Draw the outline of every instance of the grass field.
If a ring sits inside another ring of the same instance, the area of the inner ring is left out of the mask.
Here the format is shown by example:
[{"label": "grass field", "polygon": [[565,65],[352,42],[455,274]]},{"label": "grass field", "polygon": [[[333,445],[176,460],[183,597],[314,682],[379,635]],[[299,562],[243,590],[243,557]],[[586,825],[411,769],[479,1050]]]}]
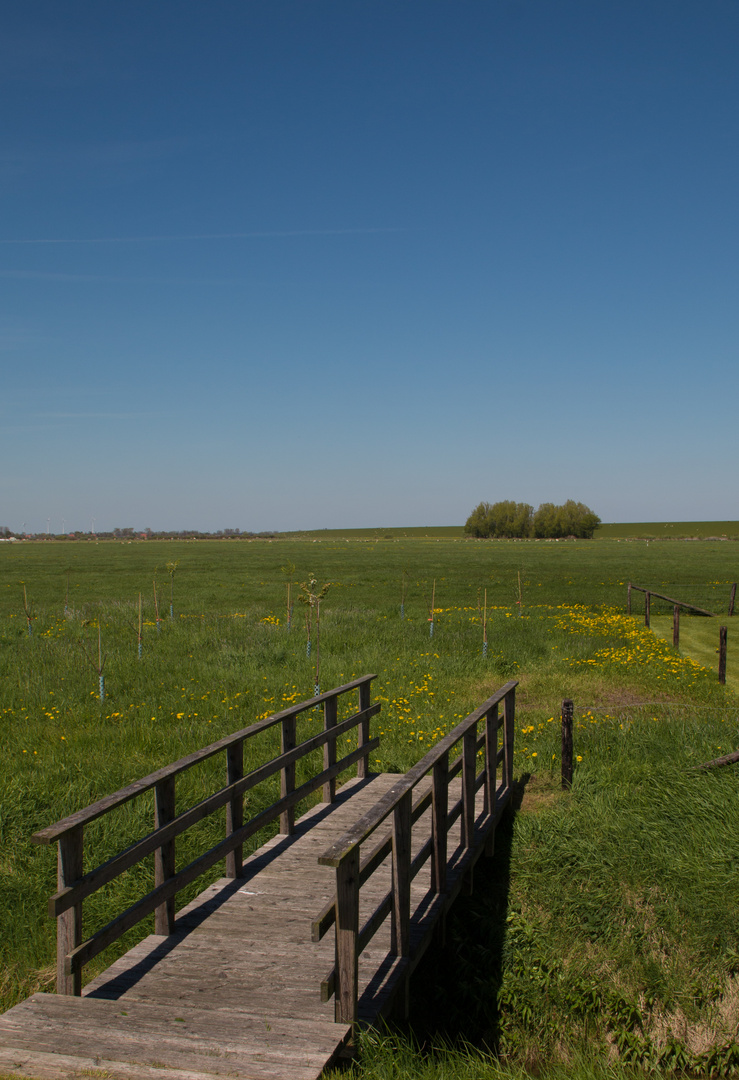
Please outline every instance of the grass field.
[{"label": "grass field", "polygon": [[[682,615],[680,621],[680,654],[688,657],[707,668],[716,668],[718,662],[719,632],[720,625],[727,625],[727,660],[726,675],[727,683],[739,695],[739,619],[688,617]],[[650,621],[652,632],[658,637],[671,643],[673,638],[673,623],[672,616],[651,616]]]},{"label": "grass field", "polygon": [[[440,536],[394,540],[316,536],[299,540],[10,544],[0,547],[0,658],[3,782],[0,798],[0,937],[3,1008],[52,980],[55,925],[45,916],[46,900],[55,889],[55,854],[28,842],[33,831],[181,755],[313,693],[315,649],[307,659],[304,611],[296,603],[291,631],[286,626],[287,582],[331,582],[321,617],[321,688],[376,671],[374,697],[382,701],[375,769],[403,770],[505,679],[519,677],[516,767],[522,806],[509,818],[477,891],[450,924],[447,948],[415,983],[411,1029],[368,1039],[355,1072],[361,1077],[555,1074],[561,1069],[690,1068],[728,1075],[738,1066],[739,936],[739,806],[736,770],[696,773],[692,767],[737,746],[737,696],[717,683],[714,666],[681,654],[624,612],[628,580],[713,610],[724,610],[737,569],[734,545],[718,541],[625,543],[616,539],[575,542],[487,542]],[[94,929],[146,888],[150,868],[142,868],[86,903],[86,929]],[[558,711],[563,697],[575,699],[577,768],[571,794],[559,791]],[[116,844],[128,843],[149,828],[144,809],[118,817]],[[222,823],[210,819],[178,853],[183,862],[218,836]],[[95,862],[111,853],[111,832],[91,827],[86,843]],[[99,703],[97,675],[88,657],[97,651],[98,620],[105,654],[106,700]],[[481,603],[487,589],[489,654],[482,656]],[[137,655],[138,592],[145,610],[142,658]],[[153,580],[161,587],[162,624],[155,627]],[[180,797],[195,802],[202,782],[196,775]],[[33,615],[30,635],[23,606],[23,584]],[[435,581],[434,632],[430,638],[430,600]]]}]

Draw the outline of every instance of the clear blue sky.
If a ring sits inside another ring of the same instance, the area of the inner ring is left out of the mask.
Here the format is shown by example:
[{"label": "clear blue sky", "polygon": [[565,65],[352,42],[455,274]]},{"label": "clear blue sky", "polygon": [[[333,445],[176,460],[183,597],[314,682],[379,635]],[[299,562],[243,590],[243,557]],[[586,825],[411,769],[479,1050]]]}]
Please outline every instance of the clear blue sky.
[{"label": "clear blue sky", "polygon": [[158,0],[27,0],[2,5],[0,17],[0,363],[0,524],[34,531],[120,527],[273,529],[462,523],[479,500],[586,501],[605,521],[738,519],[739,257],[739,4],[732,0]]}]

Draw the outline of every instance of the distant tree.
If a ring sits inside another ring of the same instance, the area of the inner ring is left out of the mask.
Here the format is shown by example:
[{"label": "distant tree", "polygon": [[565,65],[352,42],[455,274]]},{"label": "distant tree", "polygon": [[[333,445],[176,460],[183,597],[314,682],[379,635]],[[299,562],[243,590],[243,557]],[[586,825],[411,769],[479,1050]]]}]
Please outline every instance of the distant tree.
[{"label": "distant tree", "polygon": [[470,535],[481,537],[508,538],[517,538],[531,535],[531,528],[533,508],[528,504],[505,500],[494,504],[480,503],[470,516],[465,525],[465,532]]},{"label": "distant tree", "polygon": [[491,504],[483,501],[475,508],[465,524],[465,534],[483,538],[523,538],[531,536],[539,538],[558,538],[571,536],[590,539],[601,522],[600,517],[582,503],[569,500],[564,504],[542,503],[535,513],[529,504],[509,500]]}]

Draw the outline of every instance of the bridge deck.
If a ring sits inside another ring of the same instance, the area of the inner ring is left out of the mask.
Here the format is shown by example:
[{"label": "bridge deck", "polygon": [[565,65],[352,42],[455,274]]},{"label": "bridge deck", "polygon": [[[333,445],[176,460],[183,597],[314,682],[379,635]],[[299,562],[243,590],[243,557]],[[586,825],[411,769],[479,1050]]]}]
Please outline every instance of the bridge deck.
[{"label": "bridge deck", "polygon": [[[397,775],[385,774],[344,784],[332,805],[319,804],[297,821],[294,836],[276,836],[245,862],[243,878],[218,880],[178,914],[174,935],[148,937],[85,987],[82,997],[36,994],[0,1017],[0,1073],[54,1080],[95,1076],[126,1080],[231,1078],[235,1080],[314,1080],[341,1052],[352,1034],[349,1025],[334,1023],[334,1001],[321,1002],[320,985],[334,964],[334,937],[330,933],[319,943],[311,942],[311,921],[335,892],[334,870],[318,864],[318,857],[398,780]],[[371,1022],[387,1011],[395,992],[403,986],[407,970],[390,952],[390,918],[360,957],[359,1021]],[[452,854],[459,841],[459,821],[449,832],[450,869],[446,898],[431,900],[428,862],[412,883],[412,951],[416,962],[434,925],[461,886],[462,864]],[[390,859],[361,889],[360,925],[390,887]]]}]

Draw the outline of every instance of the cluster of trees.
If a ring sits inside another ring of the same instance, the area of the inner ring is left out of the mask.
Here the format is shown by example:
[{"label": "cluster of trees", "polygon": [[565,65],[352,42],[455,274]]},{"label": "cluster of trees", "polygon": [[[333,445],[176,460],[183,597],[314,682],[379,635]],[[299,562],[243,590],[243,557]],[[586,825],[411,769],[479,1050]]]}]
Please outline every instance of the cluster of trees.
[{"label": "cluster of trees", "polygon": [[568,500],[562,505],[542,503],[535,512],[531,505],[508,500],[491,504],[483,501],[476,507],[465,523],[465,534],[485,538],[552,538],[573,537],[590,539],[601,522],[600,517],[582,503]]}]

